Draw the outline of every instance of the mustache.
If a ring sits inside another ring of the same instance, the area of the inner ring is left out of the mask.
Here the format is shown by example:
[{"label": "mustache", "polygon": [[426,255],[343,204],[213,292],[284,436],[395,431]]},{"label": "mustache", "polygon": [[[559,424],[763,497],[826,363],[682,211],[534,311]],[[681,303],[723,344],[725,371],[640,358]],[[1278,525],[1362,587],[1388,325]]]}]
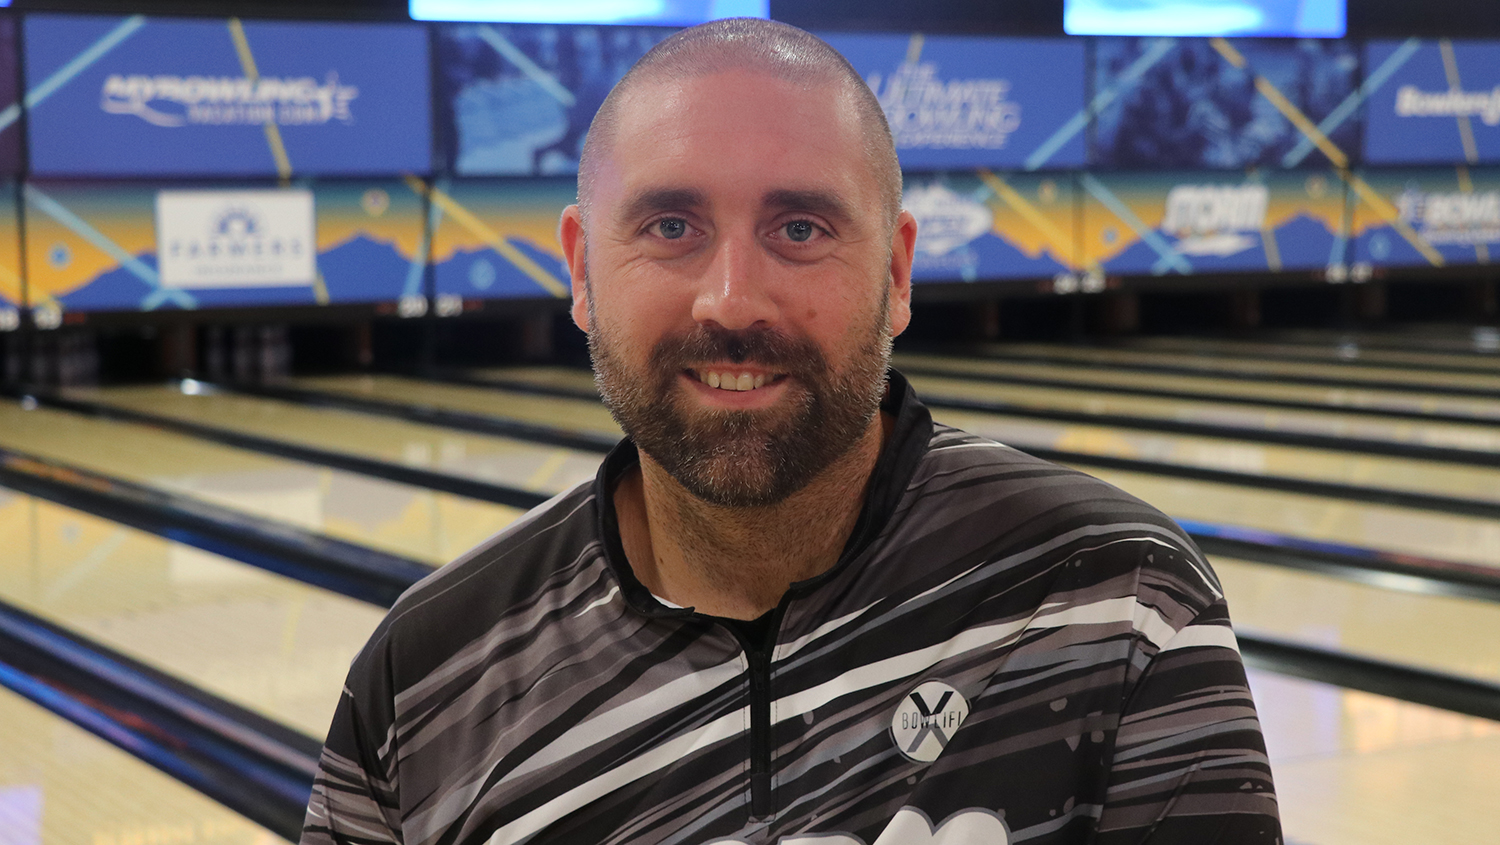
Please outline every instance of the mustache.
[{"label": "mustache", "polygon": [[790,373],[803,374],[817,374],[827,371],[826,359],[811,340],[793,338],[775,329],[754,329],[732,330],[709,326],[699,326],[688,333],[660,341],[653,350],[650,363],[659,371],[676,372],[697,363],[726,360],[738,364],[750,363]]}]

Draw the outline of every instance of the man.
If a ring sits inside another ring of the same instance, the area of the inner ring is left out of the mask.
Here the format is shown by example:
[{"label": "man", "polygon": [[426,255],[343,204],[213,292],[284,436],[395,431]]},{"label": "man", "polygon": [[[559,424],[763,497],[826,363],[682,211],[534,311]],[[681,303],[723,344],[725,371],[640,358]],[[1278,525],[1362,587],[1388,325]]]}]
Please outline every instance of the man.
[{"label": "man", "polygon": [[899,209],[900,174],[880,106],[848,64],[815,37],[774,22],[728,20],[685,31],[660,44],[618,86],[593,122],[581,167],[579,205],[565,210],[559,231],[574,282],[574,319],[588,332],[601,394],[628,434],[590,484],[563,494],[405,594],[355,663],[327,742],[303,843],[779,843],[783,845],[1046,842],[1271,843],[1280,840],[1274,797],[1258,725],[1216,579],[1180,530],[1157,511],[1096,480],[934,423],[898,374],[886,371],[891,337],[907,326],[915,221]]}]

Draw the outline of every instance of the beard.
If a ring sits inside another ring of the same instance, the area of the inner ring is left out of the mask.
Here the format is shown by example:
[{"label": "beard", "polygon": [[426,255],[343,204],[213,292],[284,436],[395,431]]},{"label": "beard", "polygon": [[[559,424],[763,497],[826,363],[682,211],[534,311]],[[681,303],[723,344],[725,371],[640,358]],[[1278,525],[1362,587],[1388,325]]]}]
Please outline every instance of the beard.
[{"label": "beard", "polygon": [[[590,299],[589,347],[602,400],[630,439],[690,493],[709,504],[727,507],[759,507],[777,504],[802,488],[852,449],[873,423],[884,394],[891,349],[887,293],[872,320],[855,335],[856,348],[847,365],[835,372],[817,345],[809,339],[791,337],[774,328],[732,331],[703,325],[657,342],[644,370],[627,365],[607,327],[600,324]],[[753,411],[729,411],[697,407],[677,382],[685,371],[722,360],[756,365],[783,375],[786,388],[782,401],[772,408]]]}]

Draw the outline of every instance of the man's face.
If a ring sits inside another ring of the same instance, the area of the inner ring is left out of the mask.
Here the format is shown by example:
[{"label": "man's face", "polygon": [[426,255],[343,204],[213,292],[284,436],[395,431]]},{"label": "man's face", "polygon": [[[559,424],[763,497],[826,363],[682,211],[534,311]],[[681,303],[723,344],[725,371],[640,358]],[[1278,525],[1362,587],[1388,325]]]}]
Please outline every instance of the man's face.
[{"label": "man's face", "polygon": [[852,105],[836,85],[804,87],[746,70],[712,76],[642,85],[623,103],[614,142],[595,174],[586,253],[574,210],[564,214],[562,236],[574,278],[574,319],[587,331],[604,400],[638,446],[697,497],[722,506],[770,505],[802,487],[869,431],[883,390],[890,339],[909,319],[909,270],[915,225],[906,214],[892,234]]}]

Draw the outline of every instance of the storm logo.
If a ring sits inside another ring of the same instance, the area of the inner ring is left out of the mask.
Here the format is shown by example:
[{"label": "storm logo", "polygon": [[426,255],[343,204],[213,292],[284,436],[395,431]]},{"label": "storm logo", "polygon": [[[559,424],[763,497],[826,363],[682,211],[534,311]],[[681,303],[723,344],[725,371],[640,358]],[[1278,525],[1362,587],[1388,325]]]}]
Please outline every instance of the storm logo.
[{"label": "storm logo", "polygon": [[1180,254],[1228,256],[1255,247],[1260,229],[1264,228],[1269,198],[1267,186],[1256,184],[1240,185],[1178,185],[1169,192],[1161,230],[1180,239],[1175,247]]}]

